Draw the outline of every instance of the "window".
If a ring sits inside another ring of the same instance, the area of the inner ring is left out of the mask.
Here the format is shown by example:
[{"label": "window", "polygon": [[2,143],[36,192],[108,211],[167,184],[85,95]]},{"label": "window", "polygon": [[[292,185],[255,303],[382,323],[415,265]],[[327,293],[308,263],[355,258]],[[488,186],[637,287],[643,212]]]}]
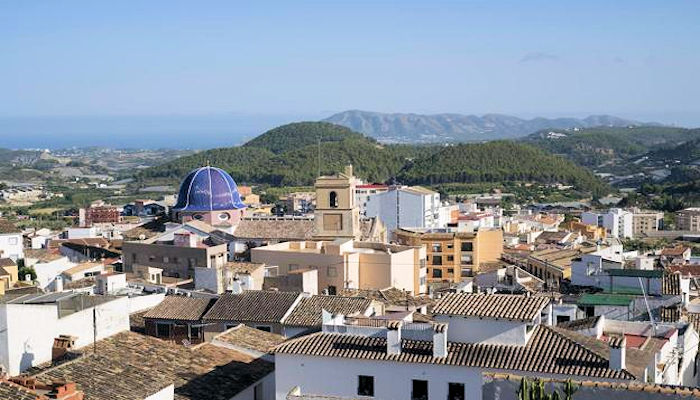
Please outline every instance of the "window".
[{"label": "window", "polygon": [[473,259],[471,255],[466,255],[462,254],[460,260],[462,265],[469,265],[473,264]]},{"label": "window", "polygon": [[442,251],[442,247],[440,243],[433,243],[432,246],[432,252],[440,252]]},{"label": "window", "polygon": [[334,286],[328,286],[327,292],[328,290],[328,295],[336,295],[337,291],[337,288]]},{"label": "window", "polygon": [[193,219],[198,220],[203,220],[204,218],[205,217],[201,214],[195,214],[193,217]]},{"label": "window", "polygon": [[428,381],[422,380],[416,380],[412,380],[412,385],[411,400],[428,400]]},{"label": "window", "polygon": [[442,270],[440,269],[435,268],[434,270],[433,268],[432,274],[433,278],[442,278]]},{"label": "window", "polygon": [[449,262],[453,262],[454,260],[454,256],[450,255],[447,256],[447,261]]},{"label": "window", "polygon": [[288,271],[291,271],[289,272],[299,269],[299,265],[297,264],[289,264]]},{"label": "window", "polygon": [[336,192],[335,191],[331,191],[329,195],[329,204],[330,208],[337,208],[338,206],[338,197]]},{"label": "window", "polygon": [[162,338],[169,338],[170,336],[170,325],[168,324],[157,323],[156,326],[156,336]]},{"label": "window", "polygon": [[163,258],[163,262],[166,263],[170,262],[169,261],[169,257],[165,256]]},{"label": "window", "polygon": [[421,269],[426,268],[426,260],[424,259],[420,259],[419,264],[420,262],[420,267]]},{"label": "window", "polygon": [[137,254],[135,253],[133,253],[132,256],[132,262],[136,262],[137,258]]},{"label": "window", "polygon": [[367,396],[374,397],[374,377],[370,376],[358,375],[358,387],[357,394],[361,396]]},{"label": "window", "polygon": [[447,272],[448,274],[452,274],[454,273],[454,269],[452,268],[448,268]]},{"label": "window", "polygon": [[227,213],[222,213],[218,215],[219,220],[224,221],[228,220],[230,219],[230,215]]},{"label": "window", "polygon": [[432,265],[442,265],[442,256],[433,256],[432,259]]},{"label": "window", "polygon": [[462,242],[461,245],[461,251],[466,252],[464,251],[469,252],[473,251],[473,243],[471,242]]},{"label": "window", "polygon": [[463,383],[456,383],[450,382],[448,385],[448,400],[465,400],[465,387]]},{"label": "window", "polygon": [[8,240],[9,245],[17,245],[18,243],[18,238],[16,237],[10,237]]},{"label": "window", "polygon": [[254,396],[253,400],[262,400],[263,398],[263,387],[262,383],[258,383],[258,384],[254,386]]},{"label": "window", "polygon": [[259,330],[266,332],[271,332],[271,327],[269,326],[256,326],[256,329]]},{"label": "window", "polygon": [[156,257],[153,255],[149,255],[148,257],[148,261],[151,262],[155,261]]},{"label": "window", "polygon": [[196,339],[200,338],[201,331],[201,327],[197,326],[190,326],[190,339]]},{"label": "window", "polygon": [[449,243],[446,245],[447,249],[452,249],[454,248],[454,244],[453,243]]},{"label": "window", "polygon": [[330,277],[336,277],[337,275],[337,268],[334,266],[328,266],[327,269],[327,276]]}]

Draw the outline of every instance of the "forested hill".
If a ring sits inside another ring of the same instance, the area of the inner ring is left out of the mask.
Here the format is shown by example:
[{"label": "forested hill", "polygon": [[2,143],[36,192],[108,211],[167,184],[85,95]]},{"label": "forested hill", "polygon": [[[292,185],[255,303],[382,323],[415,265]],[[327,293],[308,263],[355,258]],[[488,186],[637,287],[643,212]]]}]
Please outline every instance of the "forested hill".
[{"label": "forested hill", "polygon": [[209,162],[228,171],[239,184],[266,184],[282,186],[311,185],[318,175],[320,158],[321,174],[327,174],[342,171],[344,165],[353,164],[359,177],[372,182],[387,182],[396,179],[400,182],[415,184],[454,182],[466,183],[479,182],[527,181],[545,183],[557,182],[575,185],[582,191],[601,191],[605,186],[585,169],[561,158],[523,144],[508,142],[496,142],[450,146],[384,145],[348,129],[324,122],[307,122],[284,125],[269,131],[240,147],[221,148],[205,151],[138,172],[136,176],[137,181],[144,182],[152,178],[167,178],[176,183],[191,170]]},{"label": "forested hill", "polygon": [[270,130],[244,144],[245,147],[252,147],[263,148],[277,154],[281,153],[288,150],[296,149],[321,142],[335,142],[347,140],[358,140],[374,144],[374,140],[366,137],[345,127],[325,122],[299,122],[284,125]]},{"label": "forested hill", "polygon": [[607,187],[589,171],[561,157],[553,155],[535,147],[510,141],[494,141],[480,144],[461,144],[447,147],[432,155],[409,163],[398,175],[398,180],[408,184],[434,184],[458,182],[497,182],[514,181],[552,183],[565,183],[597,195],[607,191]]},{"label": "forested hill", "polygon": [[584,166],[594,167],[613,159],[624,159],[640,156],[650,151],[661,148],[668,148],[700,138],[700,129],[691,129],[671,127],[646,126],[618,128],[612,127],[572,130],[544,130],[520,139],[524,142],[557,154],[562,155]]}]

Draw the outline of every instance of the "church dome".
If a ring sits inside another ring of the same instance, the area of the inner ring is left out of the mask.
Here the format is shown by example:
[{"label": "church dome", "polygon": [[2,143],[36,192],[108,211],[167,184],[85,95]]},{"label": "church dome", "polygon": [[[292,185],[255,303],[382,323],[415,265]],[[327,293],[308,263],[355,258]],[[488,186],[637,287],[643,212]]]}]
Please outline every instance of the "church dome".
[{"label": "church dome", "polygon": [[231,176],[226,172],[219,168],[207,166],[196,169],[190,172],[181,184],[176,205],[174,209],[180,212],[200,212],[241,209],[246,207],[242,201],[235,182]]}]

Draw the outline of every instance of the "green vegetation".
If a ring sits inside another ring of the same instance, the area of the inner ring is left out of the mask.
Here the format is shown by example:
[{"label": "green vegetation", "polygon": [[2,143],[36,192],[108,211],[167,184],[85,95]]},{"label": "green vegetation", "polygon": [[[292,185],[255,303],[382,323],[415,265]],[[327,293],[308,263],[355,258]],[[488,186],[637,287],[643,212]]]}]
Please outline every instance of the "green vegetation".
[{"label": "green vegetation", "polygon": [[372,139],[366,138],[361,134],[353,131],[345,127],[325,122],[299,122],[288,124],[272,129],[244,144],[243,147],[252,147],[266,149],[276,154],[310,145],[317,145],[318,141],[325,142],[338,142],[348,140],[362,140],[377,143]]},{"label": "green vegetation", "polygon": [[598,196],[607,192],[608,188],[603,184],[589,171],[576,165],[570,161],[529,145],[507,141],[495,141],[479,144],[461,144],[447,147],[431,156],[416,160],[408,165],[398,175],[399,180],[408,184],[434,184],[454,182],[501,182],[510,181],[569,184]]},{"label": "green vegetation", "polygon": [[18,277],[20,280],[24,280],[27,274],[31,276],[31,280],[34,281],[37,279],[37,275],[33,267],[28,267],[21,265],[18,269]]},{"label": "green vegetation", "polygon": [[454,183],[462,184],[508,182],[563,183],[577,186],[578,191],[598,194],[607,192],[607,187],[588,171],[564,159],[528,145],[504,141],[481,144],[466,144],[453,146],[381,145],[374,140],[346,128],[323,122],[304,122],[285,125],[269,131],[240,147],[214,149],[174,160],[136,173],[136,185],[144,186],[149,181],[167,179],[176,184],[191,170],[209,163],[226,170],[241,184],[256,184],[276,187],[312,185],[319,172],[319,153],[321,174],[331,174],[342,170],[345,165],[352,164],[358,177],[371,182],[390,182],[396,179],[401,183],[432,185]]},{"label": "green vegetation", "polygon": [[579,131],[565,130],[553,130],[566,136],[562,137],[548,137],[549,130],[535,133],[520,140],[554,153],[563,155],[581,165],[593,167],[617,158],[625,159],[642,155],[655,148],[664,147],[672,147],[688,141],[700,138],[700,129],[691,129],[668,127],[640,126],[636,127],[606,127],[583,129]]},{"label": "green vegetation", "polygon": [[528,378],[524,376],[521,380],[520,385],[517,391],[517,396],[518,400],[572,400],[574,394],[578,389],[576,385],[569,378],[563,385],[563,391],[561,395],[556,389],[551,393],[546,393],[545,388],[545,382],[537,377],[532,381]]}]

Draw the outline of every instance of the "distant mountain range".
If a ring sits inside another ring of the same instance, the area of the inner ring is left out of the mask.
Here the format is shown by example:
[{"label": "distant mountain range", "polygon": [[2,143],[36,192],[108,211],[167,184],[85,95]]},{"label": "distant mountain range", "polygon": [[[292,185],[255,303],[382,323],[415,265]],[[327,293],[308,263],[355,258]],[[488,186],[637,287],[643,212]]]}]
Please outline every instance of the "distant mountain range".
[{"label": "distant mountain range", "polygon": [[508,115],[488,114],[482,116],[455,114],[438,114],[430,115],[395,113],[384,113],[353,110],[335,114],[324,120],[347,127],[386,143],[464,142],[519,138],[544,129],[562,129],[585,128],[604,126],[609,127],[644,126],[661,126],[656,123],[646,123],[624,119],[608,115],[593,115],[582,119],[572,118],[542,118],[524,119]]}]

